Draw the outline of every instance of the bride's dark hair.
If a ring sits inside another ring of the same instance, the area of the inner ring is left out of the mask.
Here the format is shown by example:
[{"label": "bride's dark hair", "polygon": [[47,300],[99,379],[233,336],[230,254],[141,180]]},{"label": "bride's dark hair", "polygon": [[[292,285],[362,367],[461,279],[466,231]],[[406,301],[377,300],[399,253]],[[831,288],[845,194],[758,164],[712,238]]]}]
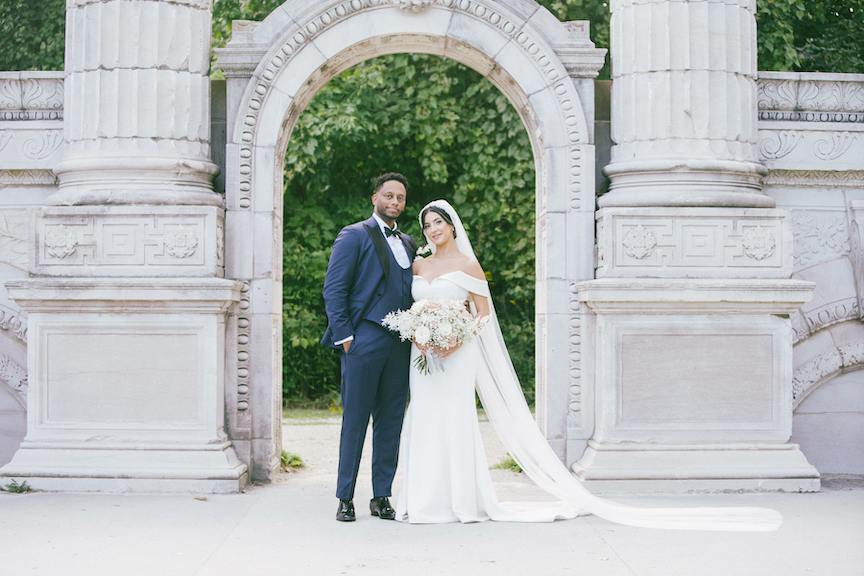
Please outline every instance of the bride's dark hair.
[{"label": "bride's dark hair", "polygon": [[427,215],[430,211],[435,213],[441,216],[449,226],[453,227],[453,238],[456,239],[456,231],[452,219],[448,213],[441,207],[434,205],[430,205],[425,207],[421,213],[420,222],[421,220],[421,228],[425,227],[425,219]]}]

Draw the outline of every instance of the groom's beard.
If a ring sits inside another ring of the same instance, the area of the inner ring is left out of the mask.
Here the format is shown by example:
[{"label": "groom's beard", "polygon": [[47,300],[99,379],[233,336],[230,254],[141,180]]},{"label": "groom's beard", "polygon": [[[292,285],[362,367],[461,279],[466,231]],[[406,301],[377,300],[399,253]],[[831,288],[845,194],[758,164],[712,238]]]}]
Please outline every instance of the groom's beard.
[{"label": "groom's beard", "polygon": [[399,211],[397,215],[392,217],[387,214],[382,212],[376,208],[375,213],[383,220],[387,223],[392,225],[401,215],[404,209]]}]

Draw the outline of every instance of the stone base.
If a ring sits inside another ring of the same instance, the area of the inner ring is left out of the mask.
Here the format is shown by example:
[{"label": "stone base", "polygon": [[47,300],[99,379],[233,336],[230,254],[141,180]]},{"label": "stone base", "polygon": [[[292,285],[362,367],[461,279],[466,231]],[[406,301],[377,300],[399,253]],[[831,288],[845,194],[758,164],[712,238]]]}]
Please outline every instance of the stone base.
[{"label": "stone base", "polygon": [[811,492],[820,490],[819,474],[795,444],[690,445],[604,444],[592,440],[582,458],[571,467],[574,473],[584,481],[587,488],[601,492],[679,492],[766,491]]},{"label": "stone base", "polygon": [[26,482],[33,490],[54,491],[188,493],[236,493],[247,485],[247,468],[236,456],[229,442],[179,449],[153,447],[144,449],[114,447],[102,449],[71,444],[60,448],[27,445],[26,441],[10,463],[0,470],[0,477]]},{"label": "stone base", "polygon": [[27,435],[11,461],[0,470],[0,476],[24,480],[35,489],[89,491],[237,492],[247,484],[247,467],[238,458],[224,431],[225,310],[239,298],[241,283],[217,278],[41,278],[6,283],[11,297],[29,311]]}]

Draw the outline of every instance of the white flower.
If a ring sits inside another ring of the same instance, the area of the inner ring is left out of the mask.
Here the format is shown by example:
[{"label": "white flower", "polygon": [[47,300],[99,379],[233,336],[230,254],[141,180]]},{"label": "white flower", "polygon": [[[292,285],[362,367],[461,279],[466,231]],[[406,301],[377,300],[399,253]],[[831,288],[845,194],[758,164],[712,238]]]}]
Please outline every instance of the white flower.
[{"label": "white flower", "polygon": [[422,299],[417,301],[410,307],[411,312],[415,313],[419,313],[425,306],[427,302],[427,300],[426,299]]},{"label": "white flower", "polygon": [[424,345],[429,341],[431,337],[431,332],[426,326],[422,325],[415,330],[414,338],[419,344]]},{"label": "white flower", "polygon": [[444,321],[439,324],[438,328],[438,332],[443,338],[447,338],[452,334],[453,330],[453,326],[448,322]]}]

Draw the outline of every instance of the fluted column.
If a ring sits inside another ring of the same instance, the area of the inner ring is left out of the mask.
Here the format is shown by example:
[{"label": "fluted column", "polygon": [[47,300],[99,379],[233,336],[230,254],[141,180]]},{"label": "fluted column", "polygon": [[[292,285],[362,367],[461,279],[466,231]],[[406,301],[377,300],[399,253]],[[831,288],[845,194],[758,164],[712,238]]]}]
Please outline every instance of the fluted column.
[{"label": "fluted column", "polygon": [[774,207],[774,201],[761,193],[761,178],[766,172],[757,157],[756,46],[755,0],[612,0],[611,41],[612,77],[612,137],[615,144],[606,171],[610,178],[610,192],[600,199],[600,206],[711,206]]},{"label": "fluted column", "polygon": [[50,199],[54,204],[175,204],[220,205],[222,198],[212,192],[211,179],[217,168],[210,160],[209,140],[210,130],[209,97],[210,0],[68,0],[67,9],[65,155],[54,171],[59,175],[60,193]]}]

